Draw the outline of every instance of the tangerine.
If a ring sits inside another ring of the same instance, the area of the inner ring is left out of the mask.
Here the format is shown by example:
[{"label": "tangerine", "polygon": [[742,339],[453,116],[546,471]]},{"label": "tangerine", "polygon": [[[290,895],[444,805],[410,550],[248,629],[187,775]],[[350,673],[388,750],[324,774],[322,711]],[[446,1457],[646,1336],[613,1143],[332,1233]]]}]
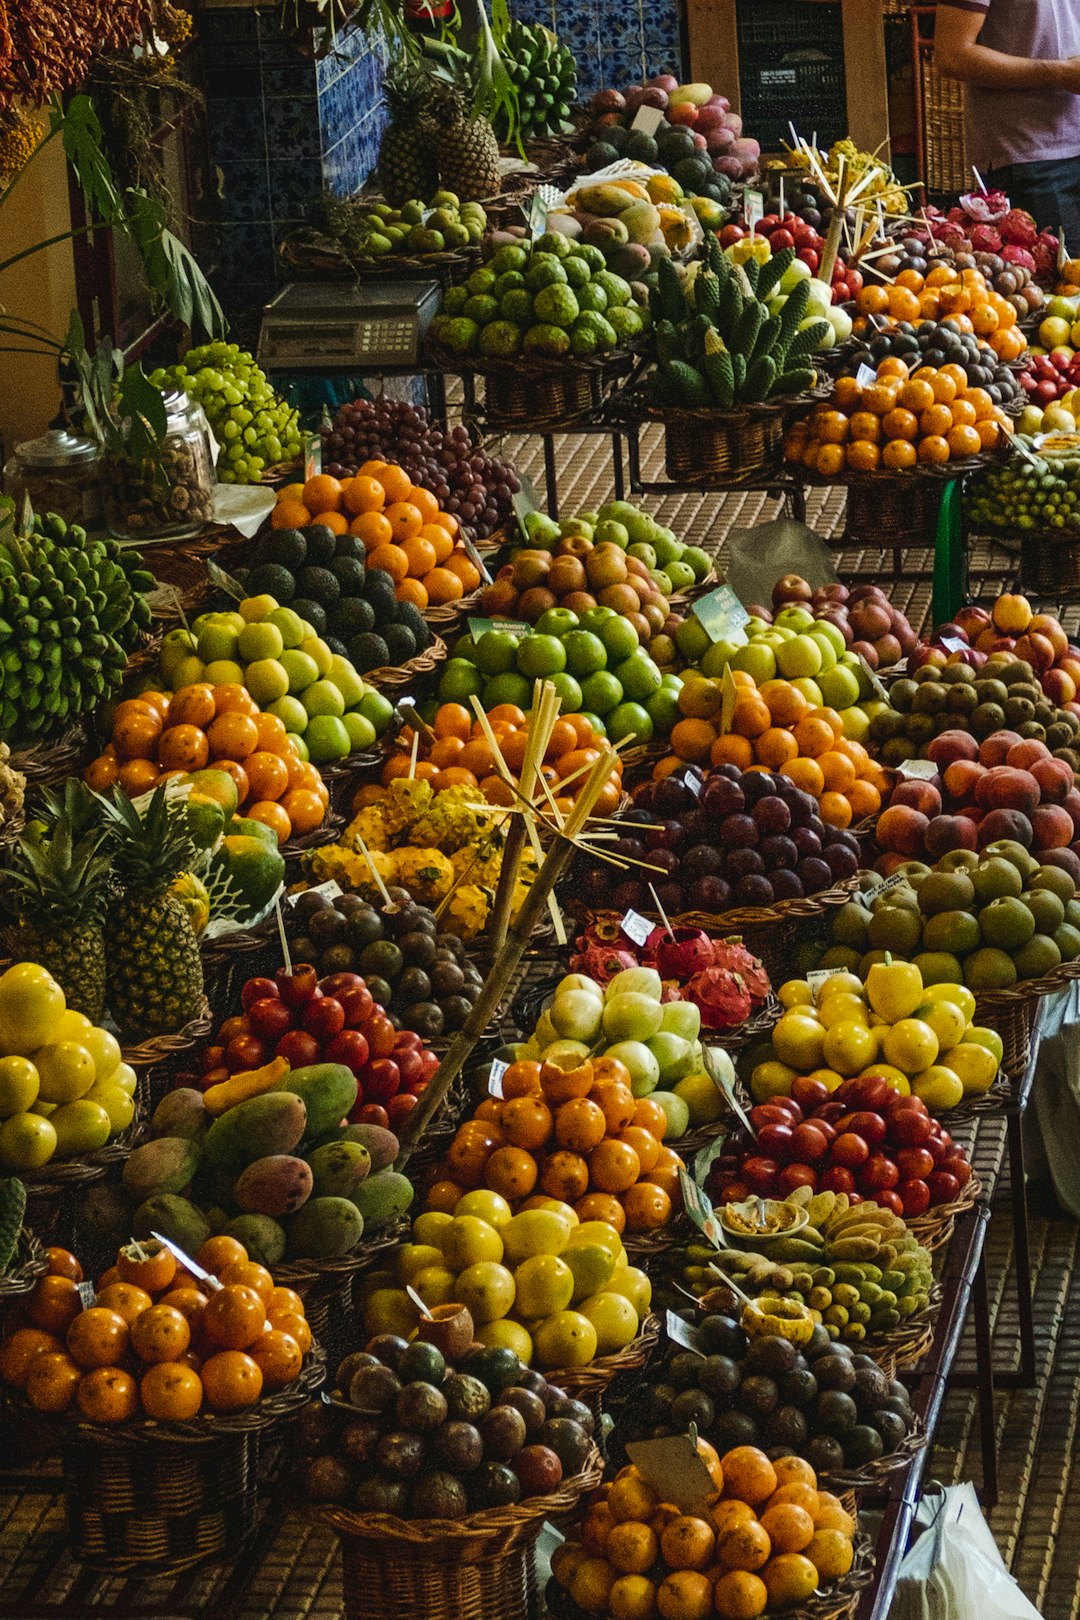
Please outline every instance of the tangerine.
[{"label": "tangerine", "polygon": [[770,1606],[789,1608],[805,1602],[812,1596],[818,1585],[818,1572],[810,1559],[800,1553],[783,1553],[771,1559],[763,1568],[761,1577],[768,1593]]},{"label": "tangerine", "polygon": [[71,1323],[83,1308],[77,1284],[71,1278],[48,1274],[39,1279],[26,1307],[26,1316],[34,1327],[61,1337],[65,1335]]},{"label": "tangerine", "polygon": [[[157,1304],[142,1312],[131,1327],[131,1346],[143,1362],[152,1363],[179,1360],[190,1346],[191,1333],[187,1318],[183,1313],[169,1305]],[[201,1320],[205,1321],[205,1307]]]},{"label": "tangerine", "polygon": [[657,1590],[657,1610],[664,1620],[707,1620],[712,1614],[712,1584],[705,1575],[695,1570],[685,1569],[675,1571],[666,1577]]},{"label": "tangerine", "polygon": [[162,1360],[149,1367],[140,1381],[139,1394],[143,1410],[147,1415],[160,1421],[183,1421],[196,1416],[202,1406],[203,1386],[198,1372],[183,1361]]},{"label": "tangerine", "polygon": [[144,1289],[132,1283],[117,1281],[100,1290],[97,1295],[97,1303],[122,1316],[130,1328],[141,1314],[150,1309],[153,1304],[151,1297]]},{"label": "tangerine", "polygon": [[211,1356],[203,1363],[200,1373],[207,1405],[214,1411],[236,1411],[252,1406],[259,1400],[263,1386],[263,1375],[257,1363],[252,1357],[237,1349],[225,1349]]},{"label": "tangerine", "polygon": [[251,1348],[250,1354],[262,1373],[264,1387],[271,1391],[283,1388],[295,1380],[302,1368],[303,1353],[297,1340],[285,1330],[272,1327],[261,1335]]},{"label": "tangerine", "polygon": [[578,1154],[560,1149],[546,1158],[540,1178],[540,1186],[548,1196],[567,1203],[573,1203],[584,1196],[589,1186],[589,1168],[585,1159]]},{"label": "tangerine", "polygon": [[713,1598],[715,1609],[721,1620],[754,1620],[765,1611],[768,1601],[768,1591],[763,1581],[754,1573],[738,1570],[729,1570],[716,1581],[713,1590]]},{"label": "tangerine", "polygon": [[484,1166],[483,1177],[486,1186],[512,1202],[528,1196],[532,1193],[537,1183],[538,1173],[536,1161],[526,1150],[511,1145],[495,1149]]},{"label": "tangerine", "polygon": [[129,1341],[129,1327],[123,1317],[116,1312],[105,1307],[93,1306],[77,1315],[68,1328],[66,1337],[67,1349],[80,1366],[89,1369],[115,1365],[126,1351]]},{"label": "tangerine", "polygon": [[126,1422],[136,1415],[139,1405],[138,1385],[130,1374],[116,1365],[102,1365],[88,1372],[81,1378],[76,1394],[77,1403],[82,1414],[92,1421],[105,1424]]},{"label": "tangerine", "polygon": [[608,1193],[626,1192],[636,1182],[641,1173],[641,1164],[637,1154],[630,1145],[613,1137],[602,1141],[588,1156],[588,1171],[590,1183],[597,1190]]}]

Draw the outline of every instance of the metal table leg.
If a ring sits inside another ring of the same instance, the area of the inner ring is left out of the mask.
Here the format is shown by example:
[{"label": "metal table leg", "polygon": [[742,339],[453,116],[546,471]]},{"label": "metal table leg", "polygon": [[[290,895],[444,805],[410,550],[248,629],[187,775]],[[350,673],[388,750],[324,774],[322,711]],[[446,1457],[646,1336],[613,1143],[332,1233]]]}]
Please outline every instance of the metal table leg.
[{"label": "metal table leg", "polygon": [[981,1499],[984,1507],[991,1508],[997,1504],[999,1491],[991,1333],[985,1253],[982,1253],[973,1281],[972,1306],[976,1353],[980,1447],[983,1477]]},{"label": "metal table leg", "polygon": [[1020,1338],[1019,1367],[1009,1372],[996,1374],[998,1383],[1007,1387],[1032,1388],[1036,1382],[1036,1371],[1032,1277],[1023,1136],[1023,1119],[1019,1109],[1009,1112],[1007,1120],[1007,1146],[1009,1161],[1012,1215],[1014,1242],[1013,1263],[1015,1267]]},{"label": "metal table leg", "polygon": [[613,485],[616,500],[621,501],[625,499],[625,485],[622,450],[622,435],[617,432],[612,434],[613,460]]},{"label": "metal table leg", "polygon": [[552,519],[558,520],[558,503],[557,470],[553,436],[550,432],[542,435],[544,460],[547,512]]}]

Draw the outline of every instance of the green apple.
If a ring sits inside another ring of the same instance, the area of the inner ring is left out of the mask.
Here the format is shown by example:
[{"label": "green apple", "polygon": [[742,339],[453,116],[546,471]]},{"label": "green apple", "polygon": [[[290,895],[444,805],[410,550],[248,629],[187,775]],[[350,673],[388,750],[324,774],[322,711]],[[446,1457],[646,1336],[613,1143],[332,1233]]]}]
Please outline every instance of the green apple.
[{"label": "green apple", "polygon": [[517,649],[517,668],[519,674],[530,679],[543,678],[564,671],[566,664],[566,653],[561,641],[554,635],[538,635],[534,633],[521,639]]},{"label": "green apple", "polygon": [[322,678],[305,688],[301,700],[309,716],[327,716],[340,717],[345,713],[345,703],[341,691],[328,679]]},{"label": "green apple", "polygon": [[621,703],[605,717],[608,738],[616,744],[625,737],[633,737],[640,743],[644,744],[651,740],[654,731],[653,720],[647,709],[638,703],[628,701]]},{"label": "green apple", "polygon": [[489,679],[480,689],[482,693],[482,704],[486,712],[502,704],[509,704],[529,711],[532,700],[532,683],[513,670]]},{"label": "green apple", "polygon": [[731,663],[736,654],[748,644],[745,639],[726,638],[708,644],[702,656],[697,660],[700,671],[709,678],[718,678]]},{"label": "green apple", "polygon": [[654,548],[650,544],[643,542],[636,542],[628,547],[628,555],[644,563],[650,574],[657,566],[657,558]]},{"label": "green apple", "polygon": [[681,556],[684,544],[668,532],[658,535],[653,544],[659,566],[663,569],[670,563],[676,560]]},{"label": "green apple", "polygon": [[809,635],[798,634],[777,650],[777,667],[783,677],[790,679],[814,677],[822,667],[822,646]]},{"label": "green apple", "polygon": [[775,625],[794,629],[797,633],[809,630],[815,621],[810,610],[797,603],[787,603],[777,613],[774,621]]},{"label": "green apple", "polygon": [[623,701],[623,690],[616,676],[610,670],[602,669],[585,677],[580,683],[583,704],[588,710],[605,717]]},{"label": "green apple", "polygon": [[197,649],[199,657],[206,663],[235,659],[239,638],[237,633],[230,625],[212,624],[203,628],[199,633]]},{"label": "green apple", "polygon": [[695,1045],[674,1033],[658,1030],[647,1042],[649,1049],[658,1060],[660,1085],[669,1088],[690,1072],[695,1062]]},{"label": "green apple", "polygon": [[819,633],[816,627],[808,632],[809,638],[815,641],[820,649],[821,659],[821,671],[831,670],[837,662],[837,651],[830,638]]},{"label": "green apple", "polygon": [[560,672],[548,677],[559,699],[561,713],[575,713],[581,711],[583,700],[581,686],[573,676],[565,672]]},{"label": "green apple", "polygon": [[623,550],[627,550],[630,542],[629,530],[623,524],[613,519],[606,518],[600,520],[595,527],[593,535],[594,542],[597,546],[604,543],[613,543]]},{"label": "green apple", "polygon": [[798,676],[792,682],[814,708],[822,707],[823,701],[820,688],[815,680],[807,676]]},{"label": "green apple", "polygon": [[248,664],[246,675],[246,684],[248,690],[261,708],[266,708],[271,704],[283,698],[288,694],[290,682],[288,673],[281,663],[270,656]]},{"label": "green apple", "polygon": [[570,609],[555,607],[545,611],[536,622],[533,628],[535,634],[554,636],[561,638],[577,628],[579,623],[578,616]]},{"label": "green apple", "polygon": [[279,629],[268,621],[248,624],[237,639],[237,652],[240,659],[247,663],[276,659],[284,649],[284,639]]},{"label": "green apple", "polygon": [[246,598],[238,604],[238,611],[245,623],[260,622],[268,618],[270,614],[276,610],[280,604],[268,592],[256,596]]},{"label": "green apple", "polygon": [[601,625],[618,616],[612,608],[598,604],[579,615],[579,628],[598,634]]},{"label": "green apple", "polygon": [[349,733],[342,719],[331,713],[325,711],[314,715],[309,721],[305,736],[310,758],[317,765],[347,758],[352,748]]},{"label": "green apple", "polygon": [[180,628],[169,631],[163,638],[159,656],[160,667],[166,680],[171,683],[173,674],[183,661],[197,652],[197,637],[188,630]]},{"label": "green apple", "polygon": [[712,645],[709,637],[703,626],[695,616],[689,614],[675,630],[675,641],[681,655],[688,663],[697,664],[708,648]]},{"label": "green apple", "polygon": [[701,1023],[700,1010],[695,1003],[683,1001],[674,1001],[662,1004],[661,1031],[675,1034],[689,1042],[694,1042],[698,1039]]},{"label": "green apple", "polygon": [[631,1076],[631,1089],[635,1097],[647,1096],[654,1091],[659,1081],[659,1066],[654,1055],[642,1040],[623,1040],[607,1048],[604,1055],[625,1065]]},{"label": "green apple", "polygon": [[695,546],[686,546],[681,560],[691,566],[696,580],[703,580],[713,566],[713,559],[702,548]]},{"label": "green apple", "polygon": [[636,966],[622,971],[612,977],[605,988],[605,999],[612,999],[623,994],[643,994],[659,1004],[663,993],[663,983],[657,970],[650,967]]},{"label": "green apple", "polygon": [[609,666],[613,666],[631,656],[641,644],[636,628],[626,619],[616,615],[602,623],[596,631],[607,653]]},{"label": "green apple", "polygon": [[279,661],[288,678],[288,689],[290,693],[301,693],[309,686],[319,679],[319,669],[315,661],[306,651],[296,650],[288,650],[283,652]]},{"label": "green apple", "polygon": [[492,630],[482,634],[477,641],[474,655],[476,666],[485,676],[492,677],[514,669],[516,661],[518,637],[506,631]]},{"label": "green apple", "polygon": [[574,677],[583,678],[606,669],[607,657],[606,649],[598,636],[591,631],[573,628],[565,637],[563,643],[566,656],[566,669]]},{"label": "green apple", "polygon": [[821,672],[816,679],[825,704],[838,711],[844,711],[857,702],[859,697],[859,683],[853,671],[838,661],[834,667]]},{"label": "green apple", "polygon": [[775,652],[763,639],[749,641],[746,646],[738,648],[731,659],[731,667],[750,675],[758,687],[775,677],[777,666]]},{"label": "green apple", "polygon": [[353,709],[345,713],[341,720],[349,737],[351,754],[371,749],[377,740],[375,729],[371,722],[357,710]]},{"label": "green apple", "polygon": [[364,694],[364,684],[354,667],[348,659],[338,654],[332,654],[329,678],[341,693],[346,709],[353,709],[359,704]]},{"label": "green apple", "polygon": [[206,667],[200,658],[194,655],[189,655],[174,663],[169,679],[170,688],[174,691],[178,691],[185,686],[200,683],[205,679]]},{"label": "green apple", "polygon": [[688,1131],[690,1123],[690,1114],[688,1104],[677,1092],[655,1091],[653,1096],[664,1112],[667,1123],[663,1134],[665,1142],[680,1137]]},{"label": "green apple", "polygon": [[838,660],[847,650],[847,643],[840,628],[829,620],[816,620],[811,633],[818,637],[823,636],[830,642]]},{"label": "green apple", "polygon": [[656,733],[661,736],[667,736],[681,717],[678,699],[678,690],[661,684],[660,688],[647,699],[644,706]]},{"label": "green apple", "polygon": [[716,1085],[706,1073],[699,1071],[681,1078],[674,1088],[675,1094],[686,1103],[689,1113],[689,1124],[692,1129],[710,1123],[721,1117],[724,1110],[724,1101]]},{"label": "green apple", "polygon": [[669,562],[664,569],[675,591],[685,590],[695,583],[695,571],[685,560],[677,558]]},{"label": "green apple", "polygon": [[573,989],[559,992],[553,999],[549,1012],[549,1017],[560,1038],[568,1038],[593,1043],[600,1036],[604,1005],[602,996],[595,987],[591,990]]},{"label": "green apple", "polygon": [[665,597],[670,597],[673,593],[674,587],[670,576],[663,569],[657,568],[650,571],[653,582]]},{"label": "green apple", "polygon": [[284,696],[269,704],[267,711],[280,719],[289,733],[302,734],[307,725],[309,717],[305,708],[298,698],[291,696]]},{"label": "green apple", "polygon": [[642,702],[659,690],[662,678],[660,670],[644,650],[640,648],[616,666],[615,674],[623,689],[626,698],[634,702]]},{"label": "green apple", "polygon": [[364,693],[358,705],[359,713],[369,720],[378,735],[382,735],[388,727],[393,716],[393,704],[381,693],[364,683]]}]

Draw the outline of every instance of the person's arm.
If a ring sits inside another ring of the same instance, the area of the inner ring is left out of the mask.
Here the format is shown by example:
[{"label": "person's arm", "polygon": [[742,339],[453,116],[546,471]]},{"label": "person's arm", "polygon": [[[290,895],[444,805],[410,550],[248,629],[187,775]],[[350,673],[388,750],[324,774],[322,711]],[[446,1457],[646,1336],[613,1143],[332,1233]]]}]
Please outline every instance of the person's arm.
[{"label": "person's arm", "polygon": [[966,0],[963,4],[942,0],[936,7],[935,30],[935,61],[940,72],[950,78],[981,87],[1005,90],[1062,90],[1080,93],[1080,59],[1054,60],[1033,60],[997,51],[977,43],[988,8],[974,0]]}]

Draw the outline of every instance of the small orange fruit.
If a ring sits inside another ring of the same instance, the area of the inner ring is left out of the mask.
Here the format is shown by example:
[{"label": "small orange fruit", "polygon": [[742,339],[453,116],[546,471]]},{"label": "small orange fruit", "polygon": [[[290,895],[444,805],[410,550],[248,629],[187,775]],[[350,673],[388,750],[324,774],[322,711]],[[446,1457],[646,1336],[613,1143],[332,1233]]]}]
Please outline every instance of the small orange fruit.
[{"label": "small orange fruit", "polygon": [[145,1362],[152,1363],[178,1360],[188,1349],[191,1337],[188,1321],[183,1313],[171,1306],[158,1304],[143,1312],[131,1327],[131,1344],[136,1354]]},{"label": "small orange fruit", "polygon": [[73,1319],[67,1331],[66,1341],[69,1352],[81,1367],[90,1369],[116,1365],[128,1347],[129,1331],[127,1322],[116,1312],[104,1307],[95,1306],[81,1312]]},{"label": "small orange fruit", "polygon": [[77,1284],[68,1277],[47,1274],[38,1281],[26,1307],[26,1315],[32,1325],[44,1331],[62,1336],[66,1333],[70,1324],[82,1309],[82,1305]]},{"label": "small orange fruit", "polygon": [[240,1284],[226,1284],[210,1297],[200,1319],[201,1333],[212,1343],[230,1351],[242,1351],[254,1342],[263,1330],[266,1317],[263,1301],[254,1289]]},{"label": "small orange fruit", "polygon": [[226,1349],[210,1357],[203,1363],[200,1374],[207,1404],[213,1411],[236,1411],[252,1406],[259,1400],[263,1386],[263,1375],[256,1361],[241,1350]]},{"label": "small orange fruit", "polygon": [[129,1373],[115,1365],[103,1365],[91,1370],[82,1377],[78,1386],[76,1399],[80,1410],[89,1420],[102,1423],[121,1423],[129,1420],[137,1414],[139,1403],[138,1386]]},{"label": "small orange fruit", "polygon": [[195,1417],[203,1404],[203,1387],[198,1372],[182,1361],[163,1360],[149,1367],[140,1381],[139,1393],[143,1410],[147,1415],[160,1421],[182,1421]]},{"label": "small orange fruit", "polygon": [[144,1242],[129,1244],[119,1250],[116,1263],[118,1276],[122,1282],[130,1283],[152,1295],[163,1291],[171,1286],[177,1269],[177,1264],[172,1252],[156,1239],[149,1239]]},{"label": "small orange fruit", "polygon": [[46,1351],[34,1357],[28,1368],[25,1391],[29,1403],[37,1410],[45,1412],[59,1412],[67,1410],[75,1399],[77,1389],[84,1372],[67,1353],[62,1351]]},{"label": "small orange fruit", "polygon": [[768,1590],[758,1575],[740,1570],[731,1570],[722,1575],[714,1584],[713,1599],[716,1611],[721,1620],[754,1620],[765,1611],[768,1601]]},{"label": "small orange fruit", "polygon": [[267,1390],[279,1390],[292,1382],[300,1373],[303,1362],[303,1351],[295,1338],[278,1328],[272,1327],[261,1335],[250,1348],[250,1354],[261,1372],[264,1386]]}]

